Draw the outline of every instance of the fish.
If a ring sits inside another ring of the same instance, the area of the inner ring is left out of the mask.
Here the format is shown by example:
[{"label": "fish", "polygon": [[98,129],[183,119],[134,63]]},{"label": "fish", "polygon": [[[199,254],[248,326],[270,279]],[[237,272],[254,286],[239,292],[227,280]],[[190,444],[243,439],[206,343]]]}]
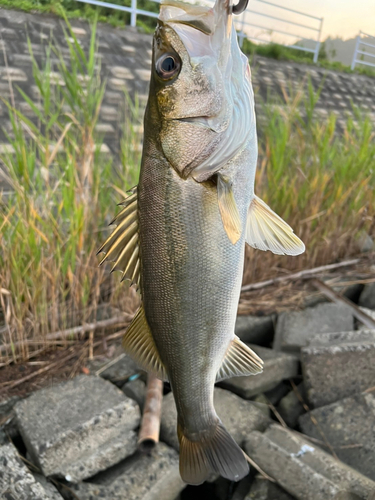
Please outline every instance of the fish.
[{"label": "fish", "polygon": [[179,464],[181,477],[187,484],[202,484],[212,472],[234,481],[242,479],[249,471],[246,456],[222,423],[214,408],[213,397],[215,383],[230,377],[255,375],[263,370],[263,362],[234,332],[244,265],[245,243],[255,248],[283,255],[299,255],[305,248],[290,226],[271,210],[253,191],[258,152],[254,99],[248,58],[240,51],[233,22],[233,13],[241,11],[228,0],[217,0],[213,8],[169,0],[162,0],[158,22],[153,38],[151,77],[144,122],[144,138],[139,182],[122,204],[122,209],[112,222],[117,226],[98,251],[106,253],[101,262],[114,261],[112,271],[120,270],[126,283],[138,287],[141,297],[141,305],[123,338],[123,349],[146,371],[170,383],[178,414]]}]

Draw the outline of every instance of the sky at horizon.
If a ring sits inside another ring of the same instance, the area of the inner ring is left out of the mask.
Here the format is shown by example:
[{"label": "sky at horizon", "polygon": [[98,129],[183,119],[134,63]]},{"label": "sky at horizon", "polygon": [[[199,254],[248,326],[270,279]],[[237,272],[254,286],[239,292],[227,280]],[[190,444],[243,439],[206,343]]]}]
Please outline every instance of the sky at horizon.
[{"label": "sky at horizon", "polygon": [[328,36],[346,39],[355,37],[361,31],[375,36],[375,0],[314,0],[314,2],[308,2],[301,0],[277,0],[276,3],[308,13],[315,16],[324,18],[323,25],[322,39],[326,39]]},{"label": "sky at horizon", "polygon": [[[356,37],[360,30],[375,37],[375,0],[315,0],[311,3],[304,0],[269,0],[269,2],[321,18],[324,18],[322,29],[321,42],[328,37],[347,39]],[[320,21],[303,16],[269,5],[267,1],[257,0],[250,0],[246,14],[246,22],[254,25],[244,31],[251,31],[251,35],[266,40],[278,41],[282,43],[287,43],[299,38],[310,38],[317,39],[318,31],[302,28],[288,23],[271,19],[261,14],[267,14],[300,24],[304,24],[319,29]],[[285,33],[270,32],[270,30],[280,30]]]}]

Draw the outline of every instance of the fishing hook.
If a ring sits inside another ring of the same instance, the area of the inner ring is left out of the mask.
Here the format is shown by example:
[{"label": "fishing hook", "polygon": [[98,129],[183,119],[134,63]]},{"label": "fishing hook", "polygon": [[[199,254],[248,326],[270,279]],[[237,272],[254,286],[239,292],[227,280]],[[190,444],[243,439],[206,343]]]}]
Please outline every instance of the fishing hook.
[{"label": "fishing hook", "polygon": [[234,15],[238,15],[242,13],[246,10],[249,0],[239,0],[239,2],[235,5],[232,6],[232,12]]}]

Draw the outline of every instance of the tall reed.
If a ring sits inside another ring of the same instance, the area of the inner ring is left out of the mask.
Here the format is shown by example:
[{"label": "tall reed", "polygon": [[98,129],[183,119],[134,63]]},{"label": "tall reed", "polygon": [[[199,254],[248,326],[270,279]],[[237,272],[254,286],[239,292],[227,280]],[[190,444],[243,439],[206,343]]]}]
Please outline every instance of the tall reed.
[{"label": "tall reed", "polygon": [[[0,302],[2,313],[1,344],[10,344],[5,356],[27,357],[30,349],[36,349],[43,343],[46,334],[95,319],[98,306],[102,300],[127,301],[125,287],[121,286],[99,267],[96,251],[107,230],[105,225],[113,216],[116,206],[129,188],[137,182],[139,153],[130,148],[122,152],[124,168],[117,166],[115,173],[110,156],[101,154],[101,139],[95,130],[106,85],[100,77],[100,63],[96,56],[96,30],[93,26],[89,50],[85,53],[67,22],[66,42],[69,49],[69,58],[65,60],[59,48],[51,43],[47,49],[45,63],[41,69],[33,57],[33,76],[40,95],[39,102],[35,103],[17,87],[12,92],[19,92],[34,114],[32,119],[23,114],[9,102],[4,101],[8,107],[12,130],[7,138],[13,150],[0,156],[1,174],[11,187],[11,192],[0,200],[0,281],[1,285]],[[134,128],[139,110],[136,106],[128,107],[124,125],[124,140],[127,144],[140,142],[140,135]],[[58,59],[57,72],[52,72],[51,55]],[[21,349],[13,349],[16,344],[21,344]]]}]

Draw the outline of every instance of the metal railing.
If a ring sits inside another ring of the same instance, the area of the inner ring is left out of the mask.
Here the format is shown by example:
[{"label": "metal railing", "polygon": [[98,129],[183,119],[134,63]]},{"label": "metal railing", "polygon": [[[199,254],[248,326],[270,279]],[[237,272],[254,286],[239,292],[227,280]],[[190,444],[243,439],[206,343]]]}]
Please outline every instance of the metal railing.
[{"label": "metal railing", "polygon": [[[276,42],[280,45],[298,50],[309,52],[314,54],[313,60],[317,63],[320,46],[320,40],[322,31],[323,19],[303,12],[292,9],[264,0],[250,0],[249,5],[245,12],[240,16],[236,17],[235,21],[235,25],[238,35],[240,47],[242,47],[244,39],[253,40],[264,43],[269,43],[270,41],[265,40],[258,36],[252,36],[250,30],[254,28],[263,30],[268,33],[276,33],[295,38],[301,38],[299,34],[269,26],[246,21],[247,14],[251,14],[255,17],[258,16],[276,21],[280,23],[284,23],[288,26],[293,26],[314,32],[314,38],[303,38],[309,41],[313,48],[294,44],[290,45],[280,42]],[[131,0],[131,7],[123,6],[100,0],[77,0],[78,2],[119,10],[125,12],[130,13],[130,25],[136,27],[137,15],[142,15],[154,18],[158,17],[157,13],[144,10],[137,8],[137,0]],[[298,16],[311,19],[316,25],[314,26],[293,20],[286,19],[277,15],[272,15],[250,8],[257,3],[270,6],[274,9],[279,9]],[[211,4],[216,0],[203,0],[202,3]],[[150,0],[156,3],[160,3],[160,0]]]},{"label": "metal railing", "polygon": [[[375,36],[370,35],[360,31],[356,39],[356,43],[352,61],[351,68],[354,71],[356,64],[360,64],[372,67],[375,67]],[[374,62],[370,62],[363,59],[366,57],[374,58]],[[372,53],[370,52],[366,52],[366,47],[373,49]],[[372,39],[372,43],[369,43],[368,39]],[[361,59],[358,59],[358,55],[360,55]]]},{"label": "metal railing", "polygon": [[[284,23],[288,26],[292,27],[296,26],[305,30],[313,31],[315,36],[312,38],[303,37],[315,46],[312,48],[294,44],[290,45],[280,42],[276,43],[293,49],[306,51],[314,54],[313,60],[317,63],[320,46],[320,40],[322,31],[323,19],[303,12],[292,9],[264,0],[250,0],[249,6],[242,16],[242,19],[236,22],[236,28],[240,23],[240,29],[238,34],[240,47],[242,45],[245,38],[266,43],[268,42],[258,36],[251,36],[246,28],[247,27],[255,28],[296,38],[302,38],[298,33],[294,33],[290,30],[286,31],[284,29],[280,29],[257,24],[253,22],[247,22],[246,18],[249,13],[254,16],[259,16],[278,21],[280,23]],[[257,3],[261,4],[265,4],[273,7],[277,12],[282,11],[290,12],[305,19],[307,18],[313,20],[314,25],[306,24],[307,21],[298,22],[284,18],[279,15],[270,15],[251,8]]]}]

